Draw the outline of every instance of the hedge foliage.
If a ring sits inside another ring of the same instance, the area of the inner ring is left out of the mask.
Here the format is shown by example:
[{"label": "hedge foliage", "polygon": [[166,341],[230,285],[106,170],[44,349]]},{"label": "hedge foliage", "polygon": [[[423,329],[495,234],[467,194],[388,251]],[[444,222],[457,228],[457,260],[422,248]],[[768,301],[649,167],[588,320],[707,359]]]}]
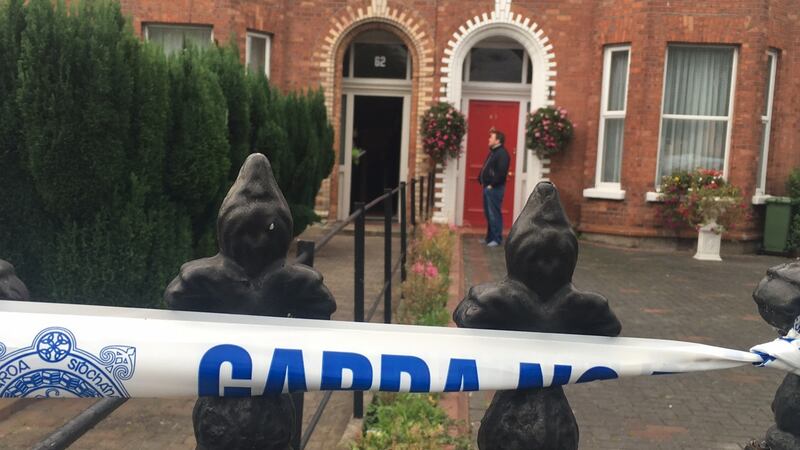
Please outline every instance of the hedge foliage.
[{"label": "hedge foliage", "polygon": [[163,288],[187,259],[215,254],[215,221],[218,208],[248,153],[263,152],[272,160],[274,172],[293,212],[297,235],[314,220],[314,197],[333,166],[333,134],[320,91],[284,94],[272,88],[264,75],[246,71],[235,46],[202,50],[189,48],[168,58],[158,46],[138,40],[116,2],[101,0],[65,3],[61,0],[0,0],[0,257],[11,261],[35,298],[71,302],[150,307],[160,307]]}]

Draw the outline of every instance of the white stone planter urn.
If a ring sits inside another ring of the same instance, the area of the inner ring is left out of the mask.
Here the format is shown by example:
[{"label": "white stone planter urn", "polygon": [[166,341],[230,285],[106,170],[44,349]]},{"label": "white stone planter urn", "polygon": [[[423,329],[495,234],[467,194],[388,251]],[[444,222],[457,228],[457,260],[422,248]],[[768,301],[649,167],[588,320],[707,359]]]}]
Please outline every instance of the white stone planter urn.
[{"label": "white stone planter urn", "polygon": [[722,261],[720,256],[721,240],[722,234],[721,229],[715,219],[700,227],[698,231],[698,235],[697,250],[694,259],[706,261]]},{"label": "white stone planter urn", "polygon": [[724,228],[717,223],[717,218],[723,214],[729,207],[734,205],[734,199],[727,197],[717,197],[713,199],[713,206],[707,208],[703,223],[698,230],[698,237],[697,250],[694,259],[706,261],[722,261],[720,255],[721,239]]}]

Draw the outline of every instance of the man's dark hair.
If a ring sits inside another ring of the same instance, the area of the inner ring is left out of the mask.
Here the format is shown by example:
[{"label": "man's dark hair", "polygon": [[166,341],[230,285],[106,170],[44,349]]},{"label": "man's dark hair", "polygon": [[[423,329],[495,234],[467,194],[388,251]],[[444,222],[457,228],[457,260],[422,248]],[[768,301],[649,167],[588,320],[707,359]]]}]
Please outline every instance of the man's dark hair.
[{"label": "man's dark hair", "polygon": [[496,138],[500,143],[502,145],[504,145],[505,141],[505,135],[502,131],[496,130],[492,130],[492,134],[494,134]]}]

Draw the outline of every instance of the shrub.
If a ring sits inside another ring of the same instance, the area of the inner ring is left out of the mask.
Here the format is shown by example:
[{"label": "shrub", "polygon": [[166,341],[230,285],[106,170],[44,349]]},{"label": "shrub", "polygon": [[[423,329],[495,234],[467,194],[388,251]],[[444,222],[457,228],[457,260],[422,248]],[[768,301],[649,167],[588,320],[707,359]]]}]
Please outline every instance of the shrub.
[{"label": "shrub", "polygon": [[[0,3],[0,165],[3,173],[0,182],[0,257],[11,261],[35,298],[128,306],[160,306],[162,290],[186,260],[216,252],[215,232],[217,208],[248,153],[265,152],[273,162],[280,185],[295,213],[296,234],[314,220],[314,196],[333,165],[332,134],[321,92],[286,95],[270,87],[264,75],[247,75],[234,46],[206,50],[188,49],[167,58],[158,45],[137,40],[117,1],[107,0],[72,2],[41,0],[8,0]],[[292,111],[301,111],[289,122],[285,109],[291,98]]]},{"label": "shrub", "polygon": [[448,430],[454,423],[437,404],[439,395],[433,394],[403,394],[379,393],[367,409],[364,422],[364,435],[361,441],[351,447],[358,450],[440,448],[452,444],[458,449],[469,449],[469,442],[464,438],[455,438],[449,435]]},{"label": "shrub", "polygon": [[786,183],[786,187],[788,195],[792,198],[800,198],[800,168],[794,168],[790,173]]},{"label": "shrub", "polygon": [[[415,448],[440,448],[447,445],[453,445],[457,448],[469,448],[469,440],[463,437],[453,437],[448,432],[454,423],[437,404],[439,396],[435,394],[395,394],[379,393],[367,410],[364,422],[364,433],[362,439],[353,445],[354,449]],[[400,305],[399,318],[400,323],[434,326],[446,326],[449,320],[449,313],[446,307],[449,283],[449,263],[455,237],[450,229],[429,224],[423,224],[410,248],[408,260],[410,266],[407,279],[403,286],[404,299]]]},{"label": "shrub", "polygon": [[788,249],[795,250],[800,249],[800,213],[794,215],[791,223],[789,237],[788,236],[787,247]]}]

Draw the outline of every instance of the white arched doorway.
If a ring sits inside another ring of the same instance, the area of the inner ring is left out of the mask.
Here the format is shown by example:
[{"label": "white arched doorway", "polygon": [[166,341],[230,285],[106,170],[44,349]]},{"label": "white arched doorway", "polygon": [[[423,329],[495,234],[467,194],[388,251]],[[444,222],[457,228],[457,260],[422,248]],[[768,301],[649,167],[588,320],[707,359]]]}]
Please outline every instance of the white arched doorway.
[{"label": "white arched doorway", "polygon": [[[511,219],[516,218],[536,183],[547,178],[547,160],[539,160],[533,152],[525,149],[524,140],[525,113],[553,103],[555,80],[555,57],[547,38],[537,26],[521,16],[502,11],[474,18],[461,27],[456,40],[451,42],[443,61],[442,100],[454,105],[467,115],[505,109],[518,116],[515,121],[506,120],[506,126],[513,126],[514,130],[504,130],[516,148],[513,157],[514,170],[510,177],[506,197]],[[437,181],[443,188],[437,197],[438,213],[434,221],[463,225],[470,215],[470,204],[475,207],[475,188],[469,178],[470,164],[475,165],[476,155],[470,155],[470,146],[474,152],[479,139],[468,135],[465,143],[466,151],[459,160],[449,162]],[[494,78],[482,76],[481,64],[491,63],[506,59],[505,72]],[[521,67],[518,81],[512,80],[509,71],[511,67]],[[477,130],[470,126],[473,133],[486,134],[487,130]]]}]

